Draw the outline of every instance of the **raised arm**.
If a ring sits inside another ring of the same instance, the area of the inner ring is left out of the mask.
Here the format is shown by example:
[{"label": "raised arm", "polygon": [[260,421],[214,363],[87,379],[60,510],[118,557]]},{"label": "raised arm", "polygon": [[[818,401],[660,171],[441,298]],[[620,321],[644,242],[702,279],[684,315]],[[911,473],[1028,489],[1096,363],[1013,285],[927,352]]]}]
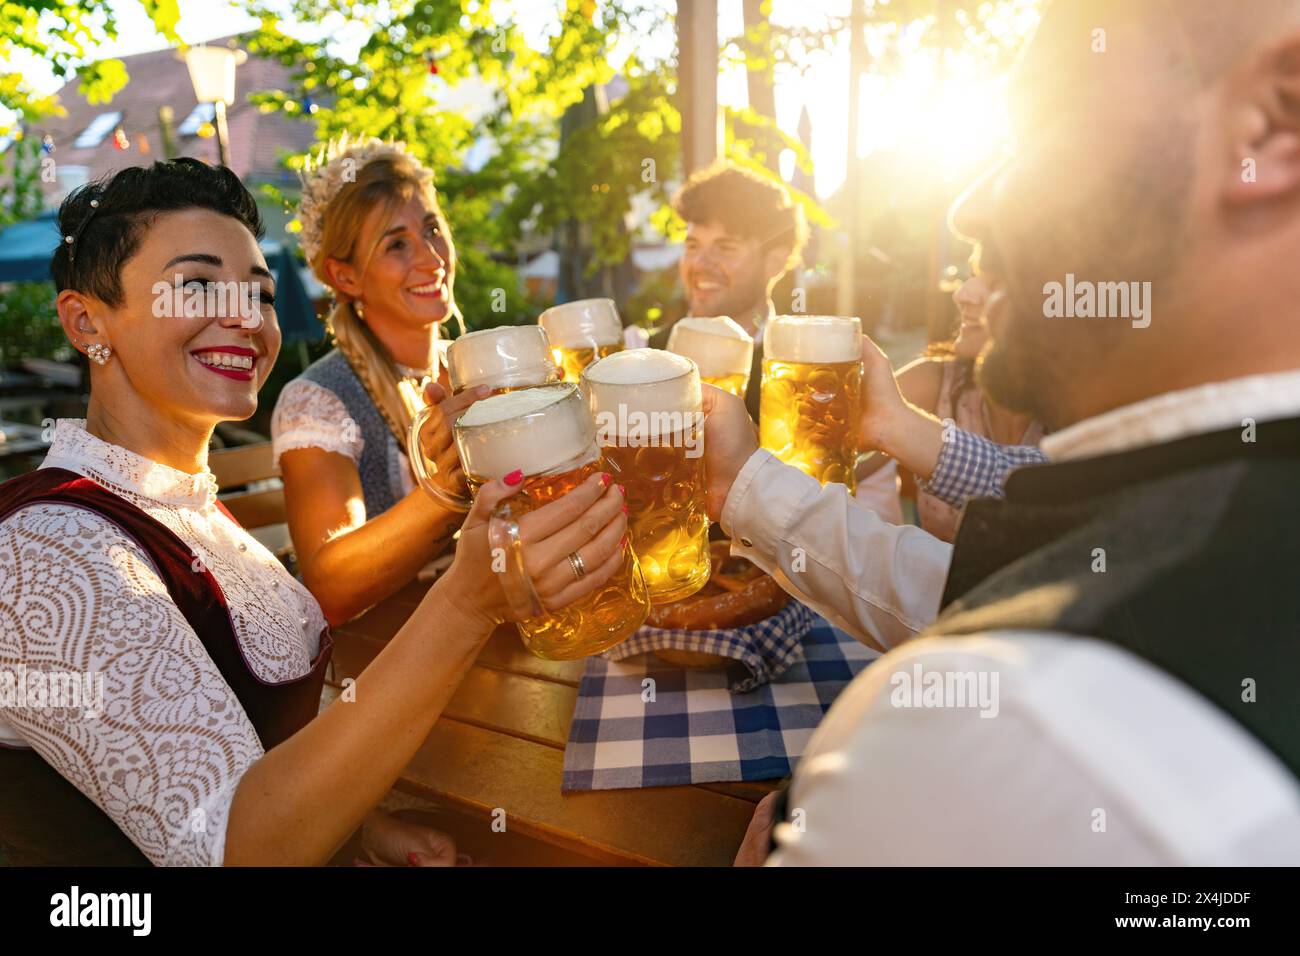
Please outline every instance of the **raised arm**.
[{"label": "raised arm", "polygon": [[[371,517],[366,513],[358,467],[360,438],[344,432],[346,412],[338,399],[315,383],[299,381],[287,386],[274,412],[273,431],[284,482],[288,522],[303,580],[318,600],[330,625],[343,623],[396,591],[415,578],[422,567],[447,548],[464,515],[444,508],[418,487],[382,514]],[[480,394],[476,391],[448,400],[422,431],[439,469],[453,483],[460,481],[460,465],[447,422]]]},{"label": "raised arm", "polygon": [[924,489],[957,508],[971,497],[1002,497],[1005,478],[1014,467],[1047,461],[1045,454],[1035,446],[1004,446],[958,428],[952,421],[941,421],[907,394],[912,391],[911,379],[915,377],[918,394],[925,391],[934,372],[912,372],[906,392],[900,389],[899,380],[912,369],[926,368],[915,363],[895,377],[887,357],[869,338],[863,336],[864,390],[862,437],[864,446],[890,456],[915,475]]},{"label": "raised arm", "polygon": [[741,400],[705,385],[706,442],[705,446],[709,512],[731,537],[733,553],[747,558],[772,575],[784,589],[865,643],[885,650],[907,639],[931,622],[937,613],[952,547],[916,527],[890,525],[850,497],[843,485],[823,485],[759,448],[752,424]]},{"label": "raised arm", "polygon": [[[355,700],[337,700],[309,724],[249,767],[236,791],[227,832],[225,858],[228,864],[310,865],[326,861],[380,799],[414,755],[494,628],[505,619],[506,608],[487,540],[487,519],[492,507],[518,488],[497,480],[483,485],[462,530],[454,564],[431,590],[411,617],[355,682]],[[621,492],[597,474],[564,497],[524,515],[519,524],[526,565],[544,606],[560,608],[604,585],[620,563],[626,523]],[[566,555],[579,549],[590,572],[575,582]]]}]

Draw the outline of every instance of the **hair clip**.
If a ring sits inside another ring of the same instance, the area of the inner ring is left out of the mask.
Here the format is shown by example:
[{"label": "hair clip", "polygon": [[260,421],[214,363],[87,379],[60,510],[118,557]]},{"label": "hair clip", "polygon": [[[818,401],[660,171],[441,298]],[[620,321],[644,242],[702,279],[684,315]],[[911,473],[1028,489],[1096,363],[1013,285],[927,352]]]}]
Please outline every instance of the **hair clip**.
[{"label": "hair clip", "polygon": [[69,264],[75,262],[75,252],[76,244],[100,205],[100,200],[98,195],[89,201],[90,211],[73,234],[64,236],[64,243],[68,245]]}]

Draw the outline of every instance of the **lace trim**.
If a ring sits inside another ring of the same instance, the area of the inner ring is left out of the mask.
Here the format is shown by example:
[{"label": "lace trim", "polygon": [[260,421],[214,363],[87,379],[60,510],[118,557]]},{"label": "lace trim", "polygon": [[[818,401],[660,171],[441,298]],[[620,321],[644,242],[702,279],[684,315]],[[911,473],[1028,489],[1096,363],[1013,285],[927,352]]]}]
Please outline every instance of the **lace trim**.
[{"label": "lace trim", "polygon": [[312,447],[346,455],[359,467],[365,445],[359,425],[350,417],[343,402],[328,389],[306,379],[297,379],[287,384],[281,392],[272,417],[272,432],[273,452],[276,464],[283,452]]},{"label": "lace trim", "polygon": [[62,467],[90,477],[106,488],[136,503],[142,497],[165,504],[202,509],[214,507],[218,490],[215,478],[210,471],[190,474],[154,461],[120,446],[109,443],[89,433],[84,419],[60,419],[56,422],[53,442],[42,467]]}]

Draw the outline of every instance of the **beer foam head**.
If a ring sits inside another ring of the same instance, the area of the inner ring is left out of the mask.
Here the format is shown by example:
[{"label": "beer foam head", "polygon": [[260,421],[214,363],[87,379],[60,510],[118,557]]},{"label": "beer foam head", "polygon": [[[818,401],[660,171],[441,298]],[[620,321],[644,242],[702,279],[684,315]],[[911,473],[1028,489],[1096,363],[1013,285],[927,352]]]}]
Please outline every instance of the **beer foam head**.
[{"label": "beer foam head", "polygon": [[587,407],[575,384],[557,384],[524,389],[486,398],[472,404],[455,423],[456,442],[465,471],[479,479],[497,479],[521,468],[528,476],[546,473],[568,463],[583,464],[598,453],[593,426]]},{"label": "beer foam head", "polygon": [[860,361],[862,352],[860,320],[856,317],[793,315],[773,317],[764,329],[763,352],[765,358],[782,361],[814,364],[829,364]]},{"label": "beer foam head", "polygon": [[617,352],[589,365],[581,378],[601,435],[627,433],[620,423],[638,422],[637,429],[649,435],[681,431],[693,425],[695,413],[701,410],[701,391],[698,367],[688,358],[658,349],[643,348]]},{"label": "beer foam head", "polygon": [[669,351],[685,356],[695,361],[702,376],[711,377],[747,373],[751,370],[753,341],[749,334],[729,317],[685,317],[677,321],[671,329],[667,346]]},{"label": "beer foam head", "polygon": [[618,344],[622,342],[622,324],[613,299],[588,299],[561,304],[545,310],[539,317],[539,325],[545,329],[552,345],[559,348],[588,348]]},{"label": "beer foam head", "polygon": [[490,329],[469,333],[453,341],[448,351],[449,378],[454,391],[485,384],[495,388],[535,385],[558,379],[559,374],[551,355],[549,342],[545,331],[537,326],[510,326]]}]

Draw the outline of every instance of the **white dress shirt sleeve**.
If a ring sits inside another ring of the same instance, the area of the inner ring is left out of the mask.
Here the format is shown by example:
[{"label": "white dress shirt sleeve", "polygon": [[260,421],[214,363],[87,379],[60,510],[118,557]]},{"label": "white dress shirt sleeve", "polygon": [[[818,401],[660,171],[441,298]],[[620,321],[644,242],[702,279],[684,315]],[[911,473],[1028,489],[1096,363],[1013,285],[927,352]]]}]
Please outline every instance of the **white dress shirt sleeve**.
[{"label": "white dress shirt sleeve", "polygon": [[[1185,685],[1124,649],[1096,640],[1021,632],[965,638],[924,638],[888,654],[863,671],[832,706],[797,767],[787,804],[787,822],[777,824],[771,865],[1291,865],[1300,857],[1300,791],[1292,774],[1245,729]],[[945,695],[924,695],[933,674],[955,689]],[[970,693],[960,706],[955,687],[977,687],[982,674],[986,694]]]},{"label": "white dress shirt sleeve", "polygon": [[816,480],[761,449],[744,465],[732,486],[721,515],[721,525],[732,541],[732,554],[749,559],[776,579],[781,587],[835,624],[870,646],[885,649],[895,646],[930,624],[936,616],[951,555],[951,546],[916,527],[891,525],[851,497],[843,485],[821,486]]}]

